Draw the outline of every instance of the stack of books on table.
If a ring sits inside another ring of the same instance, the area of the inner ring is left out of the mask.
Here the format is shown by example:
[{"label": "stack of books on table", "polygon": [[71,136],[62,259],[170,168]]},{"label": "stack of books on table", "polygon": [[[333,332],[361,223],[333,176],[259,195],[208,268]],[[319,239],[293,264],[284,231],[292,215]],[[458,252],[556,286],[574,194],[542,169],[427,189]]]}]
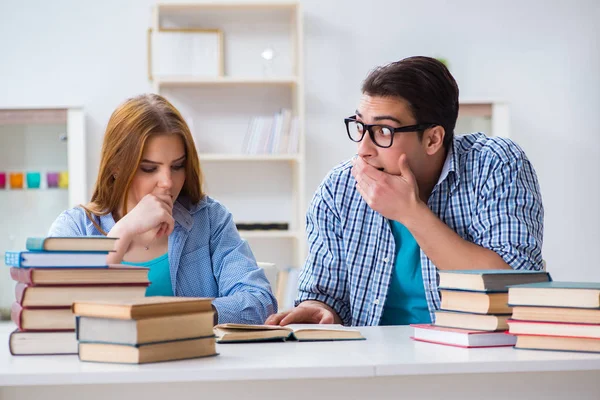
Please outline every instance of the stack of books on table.
[{"label": "stack of books on table", "polygon": [[465,347],[513,346],[516,340],[513,336],[504,334],[508,327],[507,322],[511,315],[512,310],[508,305],[508,286],[513,285],[534,282],[547,282],[550,278],[547,273],[535,271],[497,270],[464,270],[460,271],[440,271],[441,310],[435,311],[435,324],[414,325],[414,339],[418,340]]},{"label": "stack of books on table", "polygon": [[523,349],[570,351],[583,352],[600,352],[600,283],[554,282],[514,286],[509,288],[508,302],[513,308],[512,319],[508,321],[510,333],[517,336],[516,348]]},{"label": "stack of books on table", "polygon": [[132,301],[116,301],[76,302],[73,306],[73,311],[77,318],[76,323],[79,359],[83,361],[137,364],[212,356],[217,355],[213,327],[214,312],[210,298],[191,298],[154,296]]},{"label": "stack of books on table", "polygon": [[77,342],[75,336],[75,319],[70,308],[75,301],[86,300],[125,299],[144,297],[148,284],[148,269],[142,267],[108,266],[106,259],[109,252],[114,250],[115,238],[97,237],[52,238],[28,238],[26,245],[27,251],[16,252],[10,251],[5,253],[5,264],[10,267],[11,278],[17,282],[15,288],[15,301],[11,308],[11,318],[18,327],[9,337],[9,349],[13,355],[77,354]]}]

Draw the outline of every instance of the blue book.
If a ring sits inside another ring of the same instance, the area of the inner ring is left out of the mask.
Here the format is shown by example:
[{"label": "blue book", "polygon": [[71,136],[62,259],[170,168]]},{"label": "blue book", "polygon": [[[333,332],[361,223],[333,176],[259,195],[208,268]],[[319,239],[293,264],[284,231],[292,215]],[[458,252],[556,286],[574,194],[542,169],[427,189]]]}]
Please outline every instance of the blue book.
[{"label": "blue book", "polygon": [[549,274],[543,271],[503,270],[445,270],[439,272],[440,279],[439,286],[440,289],[488,292],[508,292],[507,286],[519,284],[539,282],[546,282],[551,280]]},{"label": "blue book", "polygon": [[115,245],[118,238],[115,238],[103,236],[80,236],[78,237],[28,237],[26,243],[26,249],[30,251],[37,251],[88,252],[92,252],[96,251],[101,252],[115,251]]},{"label": "blue book", "polygon": [[108,252],[38,252],[16,251],[7,251],[5,254],[5,264],[12,267],[41,268],[107,268],[107,256]]},{"label": "blue book", "polygon": [[545,282],[517,285],[510,286],[508,302],[510,306],[534,306],[553,307],[576,308],[600,308],[600,283],[596,282],[567,282],[553,281],[551,282]]}]

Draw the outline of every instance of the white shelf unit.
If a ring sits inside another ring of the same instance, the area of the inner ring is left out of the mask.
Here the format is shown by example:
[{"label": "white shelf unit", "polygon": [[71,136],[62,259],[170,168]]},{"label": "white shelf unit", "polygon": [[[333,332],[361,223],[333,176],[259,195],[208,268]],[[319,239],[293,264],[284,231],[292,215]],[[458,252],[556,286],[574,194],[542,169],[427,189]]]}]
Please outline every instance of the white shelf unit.
[{"label": "white shelf unit", "polygon": [[[159,3],[154,7],[152,32],[175,30],[181,31],[214,30],[222,36],[223,76],[217,76],[151,76],[154,91],[164,96],[178,108],[190,126],[194,137],[204,175],[206,193],[222,202],[232,213],[236,222],[287,222],[290,229],[283,231],[240,231],[241,236],[247,239],[258,261],[273,262],[279,271],[302,266],[306,256],[305,219],[305,171],[303,47],[303,26],[301,5],[294,3],[219,3],[165,4]],[[298,120],[298,152],[293,154],[246,154],[242,152],[242,144],[251,118],[271,115],[286,107]],[[260,55],[266,49],[272,50],[274,57],[268,65]],[[277,276],[269,276],[275,290]]]},{"label": "white shelf unit", "polygon": [[455,131],[457,134],[461,134],[475,132],[483,132],[490,136],[496,136],[510,138],[510,117],[509,106],[505,101],[488,99],[461,99],[459,102],[459,114]]},{"label": "white shelf unit", "polygon": [[[83,110],[75,107],[53,108],[26,108],[0,109],[0,173],[6,173],[6,186],[0,189],[0,260],[3,260],[5,250],[24,250],[27,237],[34,236],[45,236],[50,226],[57,216],[64,210],[88,201],[86,179],[86,156],[85,122]],[[14,299],[14,285],[6,269],[6,273],[0,274],[0,308],[9,308]],[[8,181],[10,172],[27,174],[27,172],[40,173],[39,187],[29,187],[26,178],[22,188],[12,188]],[[48,187],[47,172],[57,173],[68,171],[68,188]]]}]

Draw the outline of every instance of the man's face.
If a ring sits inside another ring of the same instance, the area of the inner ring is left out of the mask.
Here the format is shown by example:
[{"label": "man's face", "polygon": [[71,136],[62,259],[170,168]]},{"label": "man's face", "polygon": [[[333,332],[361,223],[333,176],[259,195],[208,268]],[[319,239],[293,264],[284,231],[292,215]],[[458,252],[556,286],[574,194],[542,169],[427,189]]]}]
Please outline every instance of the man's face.
[{"label": "man's face", "polygon": [[[427,154],[417,132],[406,132],[404,133],[394,133],[393,142],[390,148],[383,148],[376,145],[371,139],[370,135],[366,133],[363,138],[358,144],[358,156],[363,158],[365,162],[378,169],[393,175],[401,175],[398,163],[401,154],[406,154],[408,163],[418,181],[419,175],[419,169],[426,161]],[[412,125],[418,123],[414,118],[407,102],[400,98],[371,96],[363,93],[356,114],[356,120],[368,124],[376,124],[385,125],[395,128]]]}]

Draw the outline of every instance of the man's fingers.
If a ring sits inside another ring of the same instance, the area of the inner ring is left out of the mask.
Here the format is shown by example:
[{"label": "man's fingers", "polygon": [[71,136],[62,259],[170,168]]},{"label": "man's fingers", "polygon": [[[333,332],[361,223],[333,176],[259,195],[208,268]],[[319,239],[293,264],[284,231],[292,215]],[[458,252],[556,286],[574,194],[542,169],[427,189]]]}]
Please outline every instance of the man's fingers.
[{"label": "man's fingers", "polygon": [[332,313],[325,310],[324,310],[322,314],[321,321],[320,319],[319,324],[333,324],[334,322],[334,317]]},{"label": "man's fingers", "polygon": [[283,312],[275,314],[273,314],[266,319],[265,323],[267,325],[279,325],[281,321],[284,317],[290,313],[289,311],[287,312]]}]

